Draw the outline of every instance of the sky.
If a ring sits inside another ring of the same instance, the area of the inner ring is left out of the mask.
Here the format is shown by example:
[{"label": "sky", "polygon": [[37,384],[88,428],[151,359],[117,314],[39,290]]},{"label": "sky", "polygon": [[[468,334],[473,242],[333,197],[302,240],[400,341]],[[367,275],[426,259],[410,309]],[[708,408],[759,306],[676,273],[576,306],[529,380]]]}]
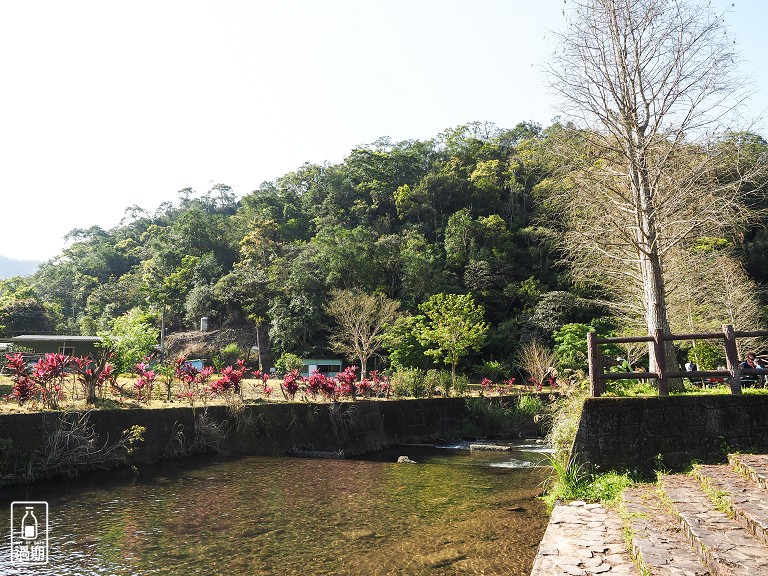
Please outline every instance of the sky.
[{"label": "sky", "polygon": [[[491,122],[506,129],[528,120],[547,126],[560,114],[546,87],[543,68],[555,46],[553,30],[562,29],[564,0],[133,0],[129,3],[104,0],[0,0],[0,255],[12,258],[46,260],[61,253],[67,231],[97,225],[107,229],[118,225],[127,208],[136,205],[152,212],[163,202],[178,200],[178,191],[189,186],[202,194],[216,183],[228,184],[240,197],[306,163],[340,162],[354,147],[388,136],[395,141],[432,138],[446,129],[472,121]],[[768,111],[768,62],[763,34],[768,17],[768,4],[762,0],[713,1],[718,12],[730,7],[725,19],[741,50],[740,72],[755,85],[748,111],[753,118]]]}]

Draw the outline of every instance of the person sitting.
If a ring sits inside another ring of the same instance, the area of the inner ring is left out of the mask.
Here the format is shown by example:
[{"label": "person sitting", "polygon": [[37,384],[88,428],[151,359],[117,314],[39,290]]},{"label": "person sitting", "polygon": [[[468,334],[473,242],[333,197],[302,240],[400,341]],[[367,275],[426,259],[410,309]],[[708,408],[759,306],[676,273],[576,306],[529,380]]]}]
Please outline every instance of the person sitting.
[{"label": "person sitting", "polygon": [[759,383],[760,387],[764,387],[766,378],[766,375],[768,375],[768,362],[764,359],[759,357],[755,359],[756,369],[762,372],[765,372],[765,374],[762,373],[758,374]]},{"label": "person sitting", "polygon": [[[750,351],[747,355],[745,360],[741,362],[739,366],[741,370],[754,370],[758,369],[756,362],[756,354]],[[741,379],[742,384],[746,386],[750,386],[758,383],[759,379],[756,374],[745,374]]]},{"label": "person sitting", "polygon": [[[688,372],[696,371],[698,369],[697,365],[693,361],[689,359],[685,364],[685,371]],[[697,378],[693,378],[689,376],[688,379],[691,384],[699,386],[703,384],[702,380]]]},{"label": "person sitting", "polygon": [[756,354],[753,352],[749,352],[744,360],[740,363],[740,367],[742,370],[749,369],[756,369]]}]

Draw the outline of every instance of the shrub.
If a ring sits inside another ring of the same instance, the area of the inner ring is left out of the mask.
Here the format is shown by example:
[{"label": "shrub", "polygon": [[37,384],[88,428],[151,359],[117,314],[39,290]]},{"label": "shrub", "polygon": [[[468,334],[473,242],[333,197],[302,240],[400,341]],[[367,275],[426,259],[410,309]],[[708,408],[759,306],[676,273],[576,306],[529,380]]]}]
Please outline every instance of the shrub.
[{"label": "shrub", "polygon": [[8,397],[18,399],[20,404],[27,400],[39,398],[47,407],[54,410],[58,409],[60,403],[64,398],[64,381],[67,375],[66,368],[72,364],[72,358],[63,354],[51,353],[47,354],[37,362],[31,370],[28,366],[21,353],[6,356],[6,367],[10,372],[14,386],[13,393]]},{"label": "shrub", "polygon": [[282,386],[283,393],[286,399],[294,400],[296,393],[299,389],[303,379],[297,369],[293,369],[285,375],[281,386]]},{"label": "shrub", "polygon": [[154,326],[155,319],[154,314],[135,308],[113,320],[111,330],[97,333],[102,337],[105,347],[115,352],[114,364],[118,373],[133,371],[136,365],[142,362],[143,358],[149,356],[159,339],[159,329]]},{"label": "shrub", "polygon": [[449,396],[451,389],[451,373],[446,370],[431,369],[426,372],[425,379],[425,387],[429,396],[431,396],[439,393],[445,396]]},{"label": "shrub", "polygon": [[469,378],[465,375],[457,375],[454,385],[454,391],[456,395],[461,396],[466,394],[469,388]]},{"label": "shrub", "polygon": [[643,381],[632,379],[626,380],[610,380],[606,382],[606,391],[604,396],[617,396],[621,397],[640,396],[658,396],[658,391],[656,387],[648,381]]},{"label": "shrub", "polygon": [[338,393],[341,396],[355,397],[357,391],[356,380],[356,376],[357,366],[347,366],[343,371],[337,374],[336,378]]},{"label": "shrub", "polygon": [[276,374],[283,375],[287,374],[293,370],[300,372],[303,366],[303,360],[298,356],[291,353],[283,353],[275,363]]},{"label": "shrub", "polygon": [[692,362],[696,364],[699,370],[715,370],[718,365],[725,364],[722,346],[717,346],[709,342],[698,342],[695,347],[691,347],[688,352],[688,359]]},{"label": "shrub", "polygon": [[475,372],[482,378],[487,378],[495,382],[503,380],[505,375],[510,371],[508,366],[504,363],[494,360],[490,361],[483,361],[482,364],[475,366]]},{"label": "shrub", "polygon": [[221,349],[218,354],[213,356],[213,363],[217,370],[220,370],[226,366],[234,366],[238,360],[246,354],[243,351],[236,342],[232,342]]},{"label": "shrub", "polygon": [[390,381],[393,393],[398,396],[413,397],[419,398],[425,396],[427,392],[425,381],[426,373],[418,368],[404,368],[396,371],[393,375]]},{"label": "shrub", "polygon": [[108,382],[113,384],[117,377],[117,374],[114,367],[110,362],[114,355],[108,350],[104,350],[99,357],[95,359],[90,356],[75,357],[73,360],[72,368],[77,375],[77,378],[83,387],[85,396],[87,403],[94,403],[96,400],[97,392],[103,393],[103,385]]},{"label": "shrub", "polygon": [[150,403],[154,385],[158,375],[154,370],[151,370],[148,362],[143,362],[136,365],[136,370],[139,375],[135,383],[136,392],[138,401],[143,401],[148,404]]},{"label": "shrub", "polygon": [[221,377],[213,382],[209,387],[210,393],[227,397],[234,395],[240,396],[241,388],[240,384],[243,378],[245,371],[245,364],[244,360],[240,359],[235,362],[235,368],[231,365],[226,366],[221,372]]}]

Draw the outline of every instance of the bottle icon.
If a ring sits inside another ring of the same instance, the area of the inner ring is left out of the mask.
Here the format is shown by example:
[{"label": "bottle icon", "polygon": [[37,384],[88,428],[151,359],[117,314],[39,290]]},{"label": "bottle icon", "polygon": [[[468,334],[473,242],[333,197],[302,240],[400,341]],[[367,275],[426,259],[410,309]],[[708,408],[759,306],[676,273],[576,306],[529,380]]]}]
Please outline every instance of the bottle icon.
[{"label": "bottle icon", "polygon": [[21,539],[26,540],[33,540],[37,539],[38,533],[38,521],[33,511],[33,507],[25,507],[26,511],[21,522]]}]

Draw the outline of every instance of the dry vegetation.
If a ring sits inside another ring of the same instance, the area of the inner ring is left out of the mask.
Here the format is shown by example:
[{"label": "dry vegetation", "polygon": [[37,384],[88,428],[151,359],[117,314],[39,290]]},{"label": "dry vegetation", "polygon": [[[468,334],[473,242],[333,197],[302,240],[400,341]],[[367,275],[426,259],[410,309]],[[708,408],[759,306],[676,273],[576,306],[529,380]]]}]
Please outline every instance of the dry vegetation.
[{"label": "dry vegetation", "polygon": [[[112,409],[130,409],[147,408],[154,409],[191,406],[190,402],[176,397],[182,389],[178,382],[174,382],[171,401],[166,401],[166,387],[159,383],[154,387],[150,404],[136,401],[134,386],[135,377],[123,375],[117,379],[117,387],[105,388],[99,392],[96,406],[89,406],[85,403],[83,388],[72,375],[66,380],[65,391],[66,396],[61,405],[62,410],[82,410],[95,408]],[[262,379],[246,378],[242,382],[242,401],[246,404],[269,402],[287,402],[281,391],[281,379],[269,379],[266,385],[273,390],[269,394],[265,394]],[[25,413],[38,412],[48,409],[39,401],[28,401],[21,405],[14,399],[5,399],[13,390],[13,384],[9,376],[0,374],[0,414]],[[195,399],[195,406],[229,405],[227,398],[220,396],[212,396],[205,399]],[[507,394],[520,394],[535,391],[531,386],[514,385],[508,387]],[[480,394],[481,388],[479,384],[470,386],[465,395],[476,396]],[[310,399],[300,393],[296,395],[295,401],[306,402]],[[552,392],[551,388],[545,386],[542,392]],[[312,402],[323,400],[319,397]]]}]

